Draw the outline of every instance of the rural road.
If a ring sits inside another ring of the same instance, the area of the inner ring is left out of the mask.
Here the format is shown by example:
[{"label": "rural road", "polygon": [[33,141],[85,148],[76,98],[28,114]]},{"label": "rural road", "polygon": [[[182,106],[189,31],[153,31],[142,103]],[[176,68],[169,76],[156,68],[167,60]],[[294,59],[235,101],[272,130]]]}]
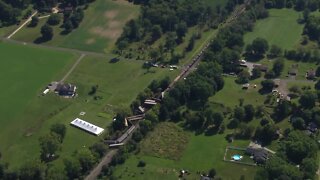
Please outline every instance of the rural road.
[{"label": "rural road", "polygon": [[33,16],[34,16],[39,12],[37,11],[33,13],[26,21],[13,32],[7,37],[9,39],[21,29],[29,22],[31,21]]},{"label": "rural road", "polygon": [[80,62],[86,55],[85,54],[81,54],[81,55],[69,70],[65,75],[60,81],[60,83],[63,83],[73,71]]},{"label": "rural road", "polygon": [[119,150],[120,149],[113,149],[109,151],[108,152],[103,158],[99,164],[95,167],[85,179],[86,180],[93,180],[97,178],[101,172],[103,166],[109,164],[111,161],[114,155],[116,155]]}]

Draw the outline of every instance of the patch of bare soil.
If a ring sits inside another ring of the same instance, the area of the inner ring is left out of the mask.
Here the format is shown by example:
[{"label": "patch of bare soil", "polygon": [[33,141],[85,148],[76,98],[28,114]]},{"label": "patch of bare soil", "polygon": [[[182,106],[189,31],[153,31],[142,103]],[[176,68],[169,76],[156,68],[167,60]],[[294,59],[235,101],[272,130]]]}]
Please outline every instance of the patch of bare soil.
[{"label": "patch of bare soil", "polygon": [[86,44],[90,45],[91,44],[95,43],[97,41],[93,38],[88,39],[86,40]]}]

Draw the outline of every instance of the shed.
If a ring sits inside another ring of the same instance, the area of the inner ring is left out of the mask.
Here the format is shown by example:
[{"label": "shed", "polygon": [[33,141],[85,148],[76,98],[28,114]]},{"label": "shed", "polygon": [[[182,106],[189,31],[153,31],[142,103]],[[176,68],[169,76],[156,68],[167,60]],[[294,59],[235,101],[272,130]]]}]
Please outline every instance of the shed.
[{"label": "shed", "polygon": [[241,88],[245,89],[249,89],[250,85],[251,84],[247,83],[241,86],[243,87]]},{"label": "shed", "polygon": [[296,76],[298,73],[298,72],[297,68],[293,67],[289,69],[288,74],[292,76]]}]

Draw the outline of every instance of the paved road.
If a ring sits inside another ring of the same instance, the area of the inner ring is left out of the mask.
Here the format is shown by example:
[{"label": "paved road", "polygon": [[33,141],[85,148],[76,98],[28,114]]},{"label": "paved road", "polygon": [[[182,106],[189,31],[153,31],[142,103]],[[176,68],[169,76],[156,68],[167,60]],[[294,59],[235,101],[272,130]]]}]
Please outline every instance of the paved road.
[{"label": "paved road", "polygon": [[85,54],[81,54],[81,55],[69,70],[65,75],[60,81],[60,83],[63,83],[73,71],[80,62],[86,55]]},{"label": "paved road", "polygon": [[33,13],[26,21],[13,32],[7,37],[9,39],[21,29],[29,22],[31,21],[33,16],[34,16],[39,12],[37,11]]}]

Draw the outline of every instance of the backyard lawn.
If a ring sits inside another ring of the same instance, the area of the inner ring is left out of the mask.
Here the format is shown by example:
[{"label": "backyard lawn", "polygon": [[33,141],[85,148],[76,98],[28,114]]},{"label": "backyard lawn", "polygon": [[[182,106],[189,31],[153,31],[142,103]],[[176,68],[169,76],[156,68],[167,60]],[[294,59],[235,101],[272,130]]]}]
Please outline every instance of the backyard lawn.
[{"label": "backyard lawn", "polygon": [[276,45],[284,49],[294,49],[299,43],[300,38],[301,40],[301,35],[303,31],[303,25],[298,23],[297,21],[301,13],[296,11],[292,9],[270,9],[269,12],[269,17],[265,19],[257,21],[254,28],[253,32],[248,33],[244,36],[244,40],[246,44],[251,43],[255,38],[259,37],[264,38],[268,41],[270,45]]}]

